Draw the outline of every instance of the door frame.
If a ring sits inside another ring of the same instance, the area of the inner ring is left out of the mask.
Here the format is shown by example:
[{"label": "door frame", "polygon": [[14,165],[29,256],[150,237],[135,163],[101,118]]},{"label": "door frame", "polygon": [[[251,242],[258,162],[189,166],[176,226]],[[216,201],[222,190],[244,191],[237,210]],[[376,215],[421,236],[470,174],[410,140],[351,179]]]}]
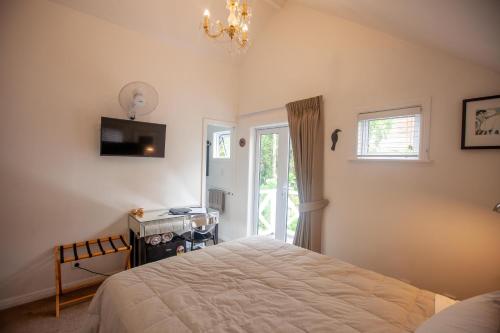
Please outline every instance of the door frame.
[{"label": "door frame", "polygon": [[[278,177],[276,195],[276,212],[275,239],[286,241],[286,236],[288,212],[288,184],[289,162],[290,139],[289,132],[289,126],[286,124],[277,124],[255,128],[254,163],[253,161],[254,170],[253,174],[252,213],[252,235],[258,235],[259,212],[260,166],[260,134],[271,134],[278,133],[276,132],[286,130],[286,150],[280,149],[282,147],[283,139],[279,139],[277,160],[285,158],[286,162],[277,167]],[[279,183],[279,176],[280,170],[283,178]],[[282,214],[277,213],[282,209]],[[286,195],[286,201],[282,198]]]},{"label": "door frame", "polygon": [[[206,191],[207,193],[206,184],[206,161],[208,157],[206,147],[206,143],[208,139],[208,127],[209,125],[225,127],[232,130],[231,143],[231,158],[233,158],[234,149],[234,138],[236,127],[237,126],[236,122],[219,120],[207,118],[203,118],[202,125],[202,154],[201,177],[201,184],[200,203],[200,207],[205,207],[206,199]],[[234,170],[236,161],[234,156],[234,158],[232,161]],[[234,178],[231,182],[234,183]]]}]

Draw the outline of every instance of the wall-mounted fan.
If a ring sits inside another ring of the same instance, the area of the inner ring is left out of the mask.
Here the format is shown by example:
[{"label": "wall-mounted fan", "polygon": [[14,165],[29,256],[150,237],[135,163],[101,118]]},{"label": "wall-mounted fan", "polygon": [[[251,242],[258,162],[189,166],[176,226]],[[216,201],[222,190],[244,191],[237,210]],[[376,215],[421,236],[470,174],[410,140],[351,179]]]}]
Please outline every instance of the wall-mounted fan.
[{"label": "wall-mounted fan", "polygon": [[138,116],[143,116],[149,114],[155,110],[158,104],[158,94],[154,87],[145,82],[135,81],[127,84],[120,90],[119,97],[119,102],[121,106],[125,111],[130,119],[133,120]]}]

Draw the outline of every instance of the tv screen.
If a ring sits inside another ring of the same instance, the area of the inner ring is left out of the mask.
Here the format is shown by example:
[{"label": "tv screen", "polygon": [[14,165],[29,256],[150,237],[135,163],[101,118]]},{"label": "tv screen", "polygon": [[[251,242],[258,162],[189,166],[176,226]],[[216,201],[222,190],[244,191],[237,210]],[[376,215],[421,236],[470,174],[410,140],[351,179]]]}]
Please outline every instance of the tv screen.
[{"label": "tv screen", "polygon": [[128,156],[151,157],[164,157],[165,153],[165,140],[166,124],[160,124],[141,122],[136,121],[101,117],[101,139],[100,152],[101,156]]}]

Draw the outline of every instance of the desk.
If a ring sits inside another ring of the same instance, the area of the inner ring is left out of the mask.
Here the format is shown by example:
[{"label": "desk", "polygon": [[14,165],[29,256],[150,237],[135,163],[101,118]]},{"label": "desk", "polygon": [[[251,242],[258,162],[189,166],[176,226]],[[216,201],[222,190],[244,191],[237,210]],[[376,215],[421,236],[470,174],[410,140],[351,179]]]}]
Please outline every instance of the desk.
[{"label": "desk", "polygon": [[218,242],[218,233],[219,211],[207,208],[191,208],[192,211],[184,215],[173,215],[169,214],[169,209],[152,210],[146,211],[142,217],[129,214],[128,221],[130,244],[132,245],[131,264],[132,267],[138,266],[147,263],[145,247],[146,248],[145,237],[170,232],[181,235],[187,232],[191,232],[192,228],[207,225],[217,224],[215,228],[215,236]]}]

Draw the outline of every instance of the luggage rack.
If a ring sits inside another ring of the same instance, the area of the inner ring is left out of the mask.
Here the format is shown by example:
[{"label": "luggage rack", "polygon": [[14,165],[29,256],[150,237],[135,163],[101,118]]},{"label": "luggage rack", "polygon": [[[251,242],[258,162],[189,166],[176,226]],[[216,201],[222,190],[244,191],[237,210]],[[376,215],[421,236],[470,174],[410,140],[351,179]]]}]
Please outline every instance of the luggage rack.
[{"label": "luggage rack", "polygon": [[[94,296],[94,292],[84,296],[78,297],[61,302],[60,296],[64,294],[91,286],[100,283],[104,279],[101,279],[93,283],[88,283],[69,288],[63,290],[62,285],[61,264],[69,263],[77,261],[110,254],[122,252],[128,252],[126,262],[125,269],[130,269],[130,254],[133,247],[127,243],[122,235],[112,236],[68,244],[56,246],[54,248],[55,274],[56,298],[56,317],[59,318],[61,307],[67,305],[79,302],[90,298]],[[69,256],[64,252],[70,252]]]}]

